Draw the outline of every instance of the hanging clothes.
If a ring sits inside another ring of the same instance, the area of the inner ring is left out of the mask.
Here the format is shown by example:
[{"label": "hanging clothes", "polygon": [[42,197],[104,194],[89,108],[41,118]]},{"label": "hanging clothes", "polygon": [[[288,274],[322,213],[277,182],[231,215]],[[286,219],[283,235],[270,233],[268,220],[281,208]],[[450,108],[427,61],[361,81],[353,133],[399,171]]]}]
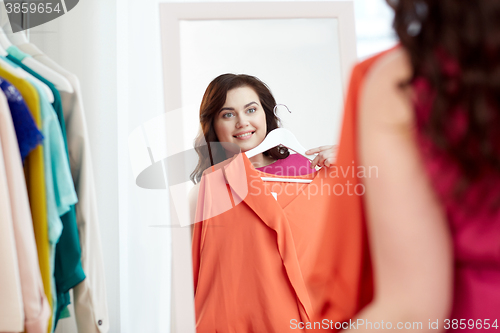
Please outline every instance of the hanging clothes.
[{"label": "hanging clothes", "polygon": [[[37,146],[27,157],[25,163],[25,169],[27,185],[36,243],[39,263],[45,294],[51,308],[53,307],[52,303],[51,280],[50,268],[48,227],[46,201],[43,154],[43,146]],[[39,97],[34,87],[25,80],[17,77],[0,67],[0,77],[7,80],[19,90],[29,109],[38,128],[42,127]],[[48,326],[52,327],[52,316],[50,316]]]},{"label": "hanging clothes", "polygon": [[[76,206],[78,230],[74,229],[71,231],[72,239],[79,238],[82,252],[82,265],[87,277],[83,282],[77,285],[74,289],[76,319],[79,332],[104,333],[109,331],[109,318],[107,304],[103,262],[97,208],[95,184],[90,151],[88,134],[79,81],[77,77],[60,66],[43,53],[33,44],[17,45],[20,50],[31,55],[36,60],[64,76],[73,85],[74,93],[60,92],[67,131],[67,139],[71,170],[73,177],[79,201]],[[62,245],[64,239],[62,239],[58,245]],[[67,229],[63,230],[63,236]]]},{"label": "hanging clothes", "polygon": [[[29,80],[38,93],[42,118],[42,131],[46,137],[44,144],[44,158],[48,229],[50,246],[49,249],[53,317],[51,331],[53,331],[57,322],[57,298],[57,294],[56,281],[54,277],[56,246],[63,230],[63,224],[76,223],[74,213],[72,221],[70,215],[71,206],[78,201],[77,200],[71,176],[65,143],[64,132],[64,126],[60,125],[54,109],[56,109],[62,114],[60,97],[58,92],[54,85],[26,66],[19,59],[11,54],[9,54],[6,59],[15,67],[20,67],[40,81]],[[41,82],[49,87],[54,97],[54,101],[51,105],[47,99],[44,90],[39,87],[37,82]],[[78,257],[78,264],[81,259]],[[83,276],[82,280],[85,276],[81,270]],[[62,222],[60,216],[62,216]]]},{"label": "hanging clothes", "polygon": [[[66,71],[40,52],[34,45],[24,45],[37,59],[29,59],[30,69],[25,64],[26,58],[31,56],[12,45],[7,50],[10,55],[1,58],[7,63],[21,68],[33,76],[26,79],[21,75],[6,68],[0,68],[0,92],[19,89],[18,96],[12,95],[9,100],[18,144],[19,155],[26,158],[25,169],[36,248],[34,254],[38,257],[39,287],[43,287],[44,304],[39,298],[39,316],[44,314],[46,322],[40,325],[44,332],[54,329],[62,310],[70,303],[69,290],[74,288],[76,321],[80,332],[107,332],[109,328],[108,312],[105,292],[104,269],[97,216],[94,182],[91,166],[88,138],[78,78]],[[72,84],[74,92],[65,94],[62,98],[54,85],[31,69],[40,67],[47,69],[43,73],[59,74],[61,80]],[[74,205],[78,199],[74,189],[82,198],[76,211]],[[54,98],[51,106],[46,98],[45,92]],[[31,330],[26,323],[25,328],[27,333],[39,331]],[[51,287],[50,276],[55,276],[55,282]],[[86,279],[84,269],[89,272],[90,280]],[[67,120],[69,133],[65,133]],[[57,291],[56,297],[49,296]],[[23,98],[26,103],[23,110]],[[43,146],[37,146],[43,140]],[[56,269],[52,275],[50,269]],[[33,319],[32,313],[28,316]]]},{"label": "hanging clothes", "polygon": [[[193,263],[196,321],[198,332],[297,332],[292,321],[306,323],[317,319],[320,313],[327,314],[329,320],[336,322],[350,319],[367,301],[360,299],[360,288],[371,288],[371,279],[365,279],[368,259],[365,250],[364,226],[356,212],[343,220],[334,219],[338,211],[356,207],[343,206],[332,203],[339,197],[348,196],[349,180],[337,176],[332,168],[323,168],[316,173],[290,178],[311,179],[310,184],[294,183],[291,191],[278,193],[276,200],[271,193],[274,185],[263,183],[261,176],[274,176],[255,170],[245,154],[240,154],[205,171],[201,181],[197,205],[196,218],[193,235]],[[321,242],[329,225],[333,225],[333,230],[329,230],[330,243]]]},{"label": "hanging clothes", "polygon": [[36,146],[42,142],[43,136],[37,127],[22,97],[15,87],[5,80],[0,77],[0,87],[7,98],[9,108],[11,112],[13,124],[15,129],[17,140],[21,156],[23,162],[26,157]]},{"label": "hanging clothes", "polygon": [[[14,225],[14,232],[19,268],[24,314],[24,332],[29,333],[46,333],[50,314],[50,307],[44,292],[35,244],[32,218],[30,212],[27,189],[21,162],[20,146],[26,147],[30,145],[16,145],[16,138],[37,138],[42,136],[34,124],[33,119],[25,114],[28,110],[18,90],[5,80],[0,79],[0,87],[5,91],[12,117],[12,122],[4,112],[0,124],[0,139],[6,161],[5,165],[11,206]],[[18,129],[14,122],[16,114],[18,120],[25,119],[26,123],[18,121],[18,126],[23,129],[14,133],[14,128]]]},{"label": "hanging clothes", "polygon": [[25,57],[24,55],[20,55],[17,51],[16,53],[8,54],[6,57],[11,63],[21,68],[26,72],[30,74],[44,84],[48,86],[50,90],[54,97],[54,101],[51,103],[57,113],[58,110],[62,110],[60,94],[59,92],[53,84],[38,73],[29,67],[24,64],[20,59],[24,59]]},{"label": "hanging clothes", "polygon": [[[61,239],[56,247],[56,269],[55,274],[57,293],[57,306],[55,310],[55,324],[57,324],[61,311],[70,303],[69,290],[77,285],[84,280],[86,276],[83,269],[81,261],[81,247],[80,240],[76,237],[77,229],[77,221],[75,207],[72,205],[67,213],[60,218],[64,226],[61,236]],[[65,119],[64,118],[61,98],[59,92],[52,83],[25,65],[21,61],[24,56],[17,53],[8,54],[7,58],[15,64],[23,69],[48,86],[54,95],[54,101],[52,104],[56,112],[60,124],[65,146],[66,154],[68,154]],[[67,158],[69,164],[69,155]]]},{"label": "hanging clothes", "polygon": [[4,94],[0,91],[0,130],[2,134],[0,138],[0,267],[2,267],[0,274],[0,310],[0,332],[19,332],[23,330],[24,326],[24,316],[23,303],[21,291],[19,268],[14,232],[14,222],[13,215],[10,196],[7,171],[5,167],[8,159],[17,157],[4,154],[3,147],[6,143],[5,128],[12,124],[9,113],[7,101]]}]

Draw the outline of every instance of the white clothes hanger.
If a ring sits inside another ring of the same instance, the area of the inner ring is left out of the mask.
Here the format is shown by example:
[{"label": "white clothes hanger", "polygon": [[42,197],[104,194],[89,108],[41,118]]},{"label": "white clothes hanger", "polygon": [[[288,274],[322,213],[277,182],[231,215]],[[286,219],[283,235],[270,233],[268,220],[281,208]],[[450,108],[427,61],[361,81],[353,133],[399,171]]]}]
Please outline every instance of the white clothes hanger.
[{"label": "white clothes hanger", "polygon": [[[0,56],[2,56],[6,57],[8,54],[8,53],[3,46],[3,44],[1,40],[0,41]],[[4,18],[3,17],[4,15],[2,10],[0,10],[0,17]],[[1,1],[0,4],[4,5],[3,4],[3,1]],[[0,40],[2,37],[6,37],[4,36],[0,36]]]},{"label": "white clothes hanger", "polygon": [[8,54],[8,53],[3,47],[1,42],[0,44],[0,56],[2,56],[6,57]]},{"label": "white clothes hanger", "polygon": [[3,25],[3,29],[6,36],[8,34],[7,38],[13,45],[17,45],[28,44],[29,42],[27,38],[25,33],[22,30],[16,33],[13,33],[11,27],[8,23]]},{"label": "white clothes hanger", "polygon": [[[298,141],[291,131],[284,128],[277,128],[268,133],[264,140],[256,147],[252,149],[245,152],[246,156],[250,158],[266,151],[279,145],[285,146],[286,148],[290,149],[312,161],[315,156],[311,157],[305,154],[306,150]],[[309,183],[313,180],[303,179],[282,178],[264,177],[260,177],[264,181],[294,182],[299,183]]]},{"label": "white clothes hanger", "polygon": [[0,26],[0,44],[2,47],[2,48],[6,50],[11,44],[6,36],[6,35],[2,28]]},{"label": "white clothes hanger", "polygon": [[7,35],[8,33],[7,37],[11,43],[11,44],[16,45],[29,44],[29,42],[23,30],[16,33],[11,33],[9,30],[11,29],[6,27],[8,25],[4,26],[4,31]]},{"label": "white clothes hanger", "polygon": [[49,101],[51,104],[54,100],[54,96],[52,92],[48,86],[44,83],[21,68],[19,67],[14,67],[4,60],[0,58],[0,63],[1,67],[13,75],[20,78],[25,79],[29,79],[33,81],[38,85],[46,92]]},{"label": "white clothes hanger", "polygon": [[4,50],[6,49],[3,49],[0,45],[0,56],[3,56],[5,57],[9,54]]},{"label": "white clothes hanger", "polygon": [[12,66],[7,62],[4,59],[0,58],[0,65],[4,70],[17,77],[24,79],[26,79],[27,75],[27,73],[23,71],[19,71],[19,69]]},{"label": "white clothes hanger", "polygon": [[285,146],[287,148],[294,151],[312,161],[315,156],[306,155],[305,152],[307,151],[298,141],[291,131],[284,128],[278,128],[269,132],[263,141],[256,147],[252,149],[245,152],[248,158],[255,156],[279,145]]},{"label": "white clothes hanger", "polygon": [[[29,73],[25,71],[21,68],[14,68],[16,71],[12,74],[17,73],[18,77],[26,79],[28,77],[42,87],[42,88],[46,94],[48,99],[50,103],[54,103],[54,96],[50,88],[44,83],[39,80]],[[4,50],[11,45],[4,32],[0,26],[0,48],[7,54],[0,54],[7,57],[8,53]],[[1,62],[4,66],[8,66],[9,68],[13,68],[11,65],[4,61]],[[4,46],[7,45],[7,47]]]},{"label": "white clothes hanger", "polygon": [[313,181],[310,179],[301,179],[283,178],[265,177],[261,177],[261,180],[265,181],[274,182],[284,182],[303,183],[310,183]]},{"label": "white clothes hanger", "polygon": [[[63,76],[30,56],[23,59],[22,63],[31,69],[35,71],[52,83],[58,90],[67,92],[72,93],[74,92],[73,88],[69,81]],[[14,44],[10,42],[27,43],[27,40],[25,36],[23,31],[13,33],[11,27],[9,23],[6,23],[2,29],[0,26],[0,44],[6,49],[7,49]],[[12,39],[9,38],[16,35],[18,35]],[[9,37],[7,39],[7,32]]]}]

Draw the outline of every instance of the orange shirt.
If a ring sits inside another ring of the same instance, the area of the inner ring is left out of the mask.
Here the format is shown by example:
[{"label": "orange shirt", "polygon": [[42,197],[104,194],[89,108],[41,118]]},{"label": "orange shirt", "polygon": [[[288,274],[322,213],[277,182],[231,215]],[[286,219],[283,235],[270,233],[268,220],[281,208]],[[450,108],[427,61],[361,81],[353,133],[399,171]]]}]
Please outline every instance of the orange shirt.
[{"label": "orange shirt", "polygon": [[[337,218],[339,212],[357,208],[334,203],[341,197],[354,198],[354,202],[360,201],[351,178],[351,168],[345,178],[339,168],[324,168],[313,174],[291,178],[309,178],[313,181],[309,184],[262,182],[261,176],[274,177],[255,170],[245,154],[240,154],[207,170],[201,180],[196,217],[199,222],[194,225],[193,240],[193,265],[197,332],[296,332],[316,321],[334,328],[334,323],[352,317],[364,303],[360,301],[360,286],[371,285],[371,274],[362,274],[369,268],[364,243],[364,230],[359,210],[344,214],[343,219]],[[345,165],[353,168],[351,161]],[[270,192],[276,192],[276,198]]]}]

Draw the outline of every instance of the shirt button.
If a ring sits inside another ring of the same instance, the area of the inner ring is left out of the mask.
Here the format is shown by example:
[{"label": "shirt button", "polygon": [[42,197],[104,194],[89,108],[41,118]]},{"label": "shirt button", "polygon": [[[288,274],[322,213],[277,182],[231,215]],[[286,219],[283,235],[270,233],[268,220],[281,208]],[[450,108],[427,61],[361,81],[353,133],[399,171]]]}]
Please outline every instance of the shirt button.
[{"label": "shirt button", "polygon": [[98,323],[99,326],[102,325],[102,320],[99,320]]}]

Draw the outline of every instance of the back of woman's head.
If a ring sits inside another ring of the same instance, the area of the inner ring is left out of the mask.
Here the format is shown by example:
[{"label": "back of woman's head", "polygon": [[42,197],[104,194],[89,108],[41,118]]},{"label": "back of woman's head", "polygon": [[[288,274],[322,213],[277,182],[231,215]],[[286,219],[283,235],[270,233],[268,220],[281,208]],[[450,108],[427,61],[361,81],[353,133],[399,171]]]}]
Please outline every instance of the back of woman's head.
[{"label": "back of woman's head", "polygon": [[[243,87],[249,87],[254,90],[258,96],[266,116],[267,133],[279,127],[280,121],[274,111],[276,102],[268,86],[258,78],[253,76],[242,74],[224,74],[215,78],[208,86],[203,97],[200,108],[200,119],[201,131],[195,139],[194,145],[199,157],[198,165],[191,175],[191,180],[195,183],[199,182],[202,174],[205,169],[226,159],[226,153],[221,145],[210,145],[209,143],[219,142],[214,127],[214,122],[217,116],[224,105],[226,100],[227,92],[233,89]],[[264,154],[278,159],[285,158],[289,155],[288,150],[281,150],[282,154],[278,148],[274,148],[265,152]]]},{"label": "back of woman's head", "polygon": [[472,183],[479,182],[488,176],[499,177],[500,173],[500,1],[492,0],[394,0],[388,1],[395,10],[394,27],[402,44],[409,54],[414,75],[409,82],[415,90],[415,107],[418,129],[421,137],[431,142],[439,154],[444,155],[460,169],[460,178],[455,185],[454,192],[457,199]]}]

